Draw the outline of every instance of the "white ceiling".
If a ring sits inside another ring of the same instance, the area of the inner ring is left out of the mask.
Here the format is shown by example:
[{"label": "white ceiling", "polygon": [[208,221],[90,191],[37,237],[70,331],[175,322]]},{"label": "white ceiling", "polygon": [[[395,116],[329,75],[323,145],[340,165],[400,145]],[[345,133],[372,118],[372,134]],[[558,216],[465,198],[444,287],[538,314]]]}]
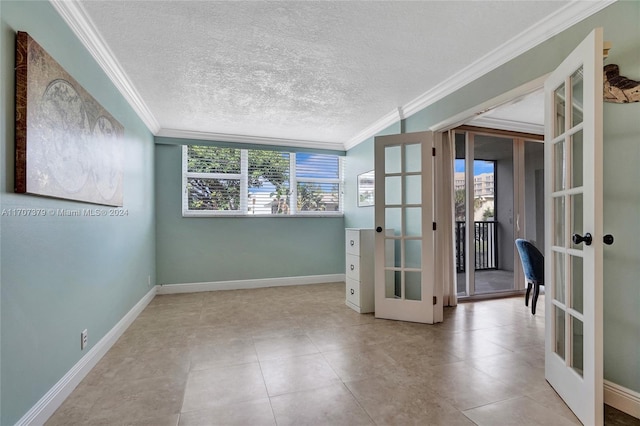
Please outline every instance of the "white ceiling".
[{"label": "white ceiling", "polygon": [[390,124],[440,98],[603,7],[590,2],[542,1],[356,1],[350,2],[316,1],[50,1],[89,49],[154,134],[161,135],[341,149],[350,148]]}]

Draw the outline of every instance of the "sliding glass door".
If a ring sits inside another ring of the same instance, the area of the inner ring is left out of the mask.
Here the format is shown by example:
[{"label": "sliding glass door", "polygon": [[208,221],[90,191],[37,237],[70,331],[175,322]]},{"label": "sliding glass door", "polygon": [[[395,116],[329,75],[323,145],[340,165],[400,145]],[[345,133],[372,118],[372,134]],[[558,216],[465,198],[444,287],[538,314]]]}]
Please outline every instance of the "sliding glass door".
[{"label": "sliding glass door", "polygon": [[537,231],[544,232],[544,205],[542,201],[543,145],[506,132],[493,133],[489,129],[472,131],[455,131],[456,149],[455,172],[455,225],[457,288],[459,297],[512,293],[525,288],[519,260],[514,244],[515,238],[539,239]]}]

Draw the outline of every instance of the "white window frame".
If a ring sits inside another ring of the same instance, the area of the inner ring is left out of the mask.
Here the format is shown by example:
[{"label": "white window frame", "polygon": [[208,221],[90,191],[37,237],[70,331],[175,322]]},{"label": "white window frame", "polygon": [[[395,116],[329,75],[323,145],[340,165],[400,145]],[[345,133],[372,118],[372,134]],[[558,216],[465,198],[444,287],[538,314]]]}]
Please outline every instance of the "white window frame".
[{"label": "white window frame", "polygon": [[[296,152],[288,152],[290,173],[289,180],[290,193],[289,198],[289,214],[263,214],[253,215],[248,212],[248,148],[239,148],[241,153],[240,174],[224,173],[201,173],[188,171],[188,145],[182,145],[182,217],[246,217],[265,218],[302,217],[342,217],[344,213],[344,156],[338,156],[339,166],[339,178],[297,178],[296,173]],[[240,180],[240,208],[236,210],[188,210],[188,191],[187,186],[188,178]],[[297,211],[297,185],[304,182],[323,184],[338,184],[340,211]],[[260,150],[255,148],[251,149]]]}]

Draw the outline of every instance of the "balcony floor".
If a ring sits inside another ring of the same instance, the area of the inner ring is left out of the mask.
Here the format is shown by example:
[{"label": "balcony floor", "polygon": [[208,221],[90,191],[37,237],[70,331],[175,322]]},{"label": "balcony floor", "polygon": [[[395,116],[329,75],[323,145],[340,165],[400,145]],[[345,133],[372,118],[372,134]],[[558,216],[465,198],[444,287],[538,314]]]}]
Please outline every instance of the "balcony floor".
[{"label": "balcony floor", "polygon": [[[477,270],[475,273],[475,294],[484,294],[493,293],[511,290],[514,288],[514,275],[513,271],[499,270]],[[465,291],[465,273],[459,273],[457,276],[457,285],[458,295],[464,295]]]}]

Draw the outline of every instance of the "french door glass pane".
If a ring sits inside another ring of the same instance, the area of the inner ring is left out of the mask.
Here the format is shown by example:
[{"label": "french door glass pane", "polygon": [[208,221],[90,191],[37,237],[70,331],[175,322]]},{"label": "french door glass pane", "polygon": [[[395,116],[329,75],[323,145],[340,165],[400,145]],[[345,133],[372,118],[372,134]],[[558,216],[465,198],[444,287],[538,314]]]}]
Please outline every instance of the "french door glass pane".
[{"label": "french door glass pane", "polygon": [[385,179],[385,205],[400,205],[402,202],[402,182],[401,177],[397,176],[386,176]]},{"label": "french door glass pane", "polygon": [[389,252],[385,262],[385,267],[400,268],[401,266],[401,258],[400,254],[402,249],[402,240],[398,239],[389,239],[385,241],[389,248],[390,247],[394,247]]},{"label": "french door glass pane", "polygon": [[565,304],[565,264],[564,253],[554,252],[554,263],[555,279],[554,281],[555,285],[554,298],[559,302]]},{"label": "french door glass pane", "polygon": [[557,137],[565,132],[564,118],[565,114],[565,87],[563,83],[559,88],[555,90],[554,94],[555,112],[555,122],[554,137]]},{"label": "french door glass pane", "polygon": [[571,328],[572,332],[571,347],[572,345],[571,364],[572,368],[582,377],[583,376],[584,360],[584,352],[583,345],[584,339],[583,322],[572,316],[571,319]]},{"label": "french door glass pane", "polygon": [[414,237],[418,237],[422,235],[422,209],[419,207],[405,208],[405,236]]},{"label": "french door glass pane", "polygon": [[401,146],[386,146],[385,149],[385,174],[401,173]]},{"label": "french door glass pane", "polygon": [[399,236],[401,232],[402,209],[398,207],[399,208],[385,208],[385,229],[387,233],[389,230],[393,230],[393,236]]},{"label": "french door glass pane", "polygon": [[410,144],[405,146],[405,162],[406,166],[404,171],[409,173],[421,171],[421,144]]},{"label": "french door glass pane", "polygon": [[385,298],[398,298],[402,295],[400,290],[401,286],[402,272],[400,271],[385,271]]},{"label": "french door glass pane", "polygon": [[[583,194],[574,194],[569,197],[571,205],[572,234],[576,234],[583,235]],[[583,250],[583,244],[575,244],[571,241],[571,245],[573,249]]]},{"label": "french door glass pane", "polygon": [[565,207],[564,202],[565,200],[563,196],[554,198],[554,245],[559,246],[564,246],[565,242],[565,234],[564,213]]},{"label": "french door glass pane", "polygon": [[571,188],[579,187],[583,185],[583,131],[581,130],[574,134],[571,138],[572,152],[572,177]]},{"label": "french door glass pane", "polygon": [[578,256],[571,256],[571,307],[578,312],[583,313],[583,308],[584,304],[583,300],[584,296],[583,285],[583,258]]},{"label": "french door glass pane", "polygon": [[572,95],[572,99],[571,103],[572,107],[572,117],[571,122],[572,127],[576,126],[583,121],[583,69],[581,66],[571,77]]},{"label": "french door glass pane", "polygon": [[405,240],[405,249],[406,247],[405,256],[405,266],[408,268],[421,268],[422,264],[421,260],[422,258],[422,240]]},{"label": "french door glass pane", "polygon": [[565,359],[565,311],[554,305],[553,306],[555,322],[555,348],[554,352],[558,354],[562,359]]},{"label": "french door glass pane", "polygon": [[559,191],[565,189],[565,174],[564,172],[565,168],[564,145],[564,140],[561,140],[554,145],[554,191]]},{"label": "french door glass pane", "polygon": [[422,288],[421,272],[411,271],[406,271],[405,274],[405,299],[418,301],[422,300],[422,296],[421,292]]},{"label": "french door glass pane", "polygon": [[421,187],[421,183],[422,177],[419,175],[404,176],[405,182],[404,188],[405,190],[405,204],[421,204],[421,194],[422,192]]}]

